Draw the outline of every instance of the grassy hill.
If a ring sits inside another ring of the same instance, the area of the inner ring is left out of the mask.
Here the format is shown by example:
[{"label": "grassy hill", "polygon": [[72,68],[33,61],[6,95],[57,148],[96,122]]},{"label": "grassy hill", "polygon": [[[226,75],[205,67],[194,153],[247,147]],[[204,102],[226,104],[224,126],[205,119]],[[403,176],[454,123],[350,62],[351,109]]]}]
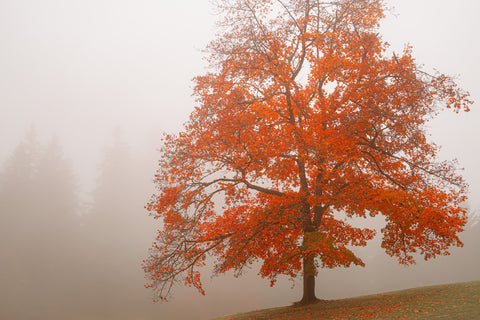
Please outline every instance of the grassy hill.
[{"label": "grassy hill", "polygon": [[312,305],[301,307],[293,306],[262,310],[219,318],[213,320],[282,320],[315,319],[323,320],[330,319],[441,319],[480,319],[480,281],[434,286],[424,287],[345,299],[321,301]]}]

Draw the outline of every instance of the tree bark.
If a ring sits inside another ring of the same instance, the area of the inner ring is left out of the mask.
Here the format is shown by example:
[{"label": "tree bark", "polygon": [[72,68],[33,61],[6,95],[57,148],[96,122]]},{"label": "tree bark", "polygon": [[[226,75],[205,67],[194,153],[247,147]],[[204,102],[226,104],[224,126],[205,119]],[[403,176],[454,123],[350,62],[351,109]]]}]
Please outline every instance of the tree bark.
[{"label": "tree bark", "polygon": [[308,256],[303,259],[303,269],[304,273],[303,278],[303,296],[299,303],[300,305],[304,305],[314,303],[318,301],[315,294],[315,286],[316,268],[314,262],[314,256]]}]

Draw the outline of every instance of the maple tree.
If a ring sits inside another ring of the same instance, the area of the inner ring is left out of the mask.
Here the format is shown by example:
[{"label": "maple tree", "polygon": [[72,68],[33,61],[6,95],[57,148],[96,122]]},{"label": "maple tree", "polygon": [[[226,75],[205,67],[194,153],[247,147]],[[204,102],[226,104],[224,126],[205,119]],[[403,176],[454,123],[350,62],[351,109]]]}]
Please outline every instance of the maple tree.
[{"label": "maple tree", "polygon": [[238,276],[246,265],[261,262],[259,274],[274,283],[279,275],[303,276],[303,303],[315,302],[315,277],[319,268],[345,267],[365,264],[352,250],[354,246],[363,246],[376,235],[374,229],[353,227],[348,218],[384,215],[386,222],[383,232],[382,248],[404,264],[414,263],[415,252],[428,259],[447,253],[449,247],[462,245],[457,235],[463,228],[467,219],[461,204],[466,198],[466,186],[454,163],[437,160],[438,146],[427,139],[425,124],[445,107],[457,112],[469,109],[468,93],[459,89],[453,79],[443,74],[429,75],[417,65],[408,46],[402,53],[388,53],[388,45],[378,33],[379,21],[384,17],[384,3],[380,0],[222,0],[217,4],[224,14],[219,35],[208,47],[211,72],[195,78],[194,92],[198,103],[181,133],[165,137],[157,175],[158,193],[147,207],[155,217],[164,221],[143,267],[149,281],[147,285],[161,299],[168,298],[173,285],[178,282],[194,287],[204,294],[199,272],[209,255],[215,258],[214,274],[233,270]]}]

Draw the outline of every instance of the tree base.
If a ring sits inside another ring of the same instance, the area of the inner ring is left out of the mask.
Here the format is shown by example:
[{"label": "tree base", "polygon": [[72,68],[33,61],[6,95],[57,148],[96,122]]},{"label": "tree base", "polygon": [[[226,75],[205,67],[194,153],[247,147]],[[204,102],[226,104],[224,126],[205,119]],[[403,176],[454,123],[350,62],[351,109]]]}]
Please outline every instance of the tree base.
[{"label": "tree base", "polygon": [[307,299],[304,298],[301,300],[293,303],[293,307],[300,307],[312,304],[315,304],[324,301],[324,300],[319,299],[315,298],[311,298]]}]

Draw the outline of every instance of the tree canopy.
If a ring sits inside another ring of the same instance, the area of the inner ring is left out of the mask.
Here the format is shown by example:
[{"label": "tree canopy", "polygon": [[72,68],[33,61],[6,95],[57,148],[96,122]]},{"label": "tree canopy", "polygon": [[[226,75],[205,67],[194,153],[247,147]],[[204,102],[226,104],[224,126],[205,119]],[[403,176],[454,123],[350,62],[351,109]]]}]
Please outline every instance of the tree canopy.
[{"label": "tree canopy", "polygon": [[329,1],[299,0],[224,0],[217,3],[223,17],[218,36],[207,48],[211,72],[195,78],[194,92],[197,104],[182,132],[165,137],[156,179],[159,192],[147,206],[155,217],[164,221],[143,267],[149,280],[148,285],[160,299],[166,299],[176,281],[194,287],[203,293],[199,272],[209,255],[216,258],[214,273],[222,273],[232,270],[240,274],[244,267],[256,262],[261,262],[260,275],[271,280],[272,286],[279,275],[303,276],[303,304],[315,301],[315,277],[317,269],[365,264],[353,251],[353,246],[365,246],[375,235],[375,229],[353,227],[348,218],[384,215],[386,222],[383,232],[382,248],[402,264],[414,264],[414,253],[420,253],[426,260],[447,253],[449,247],[463,245],[457,236],[466,223],[465,209],[460,205],[466,198],[466,186],[454,162],[442,161],[437,157],[439,147],[429,140],[426,130],[426,123],[445,108],[467,112],[471,101],[449,75],[425,73],[415,61],[410,46],[400,53],[389,53],[388,46],[379,33],[379,22],[384,16],[384,2],[380,0],[351,0]]}]

